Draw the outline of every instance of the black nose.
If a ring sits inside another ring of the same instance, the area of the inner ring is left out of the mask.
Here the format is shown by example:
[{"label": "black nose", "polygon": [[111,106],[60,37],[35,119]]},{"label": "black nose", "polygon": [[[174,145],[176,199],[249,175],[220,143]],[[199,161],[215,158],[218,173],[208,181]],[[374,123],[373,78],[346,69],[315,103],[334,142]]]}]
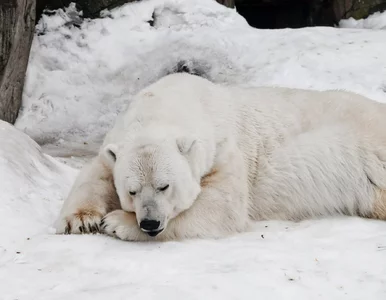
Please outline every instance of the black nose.
[{"label": "black nose", "polygon": [[140,228],[145,231],[154,231],[158,229],[160,225],[160,222],[155,220],[144,219],[144,220],[140,222]]}]

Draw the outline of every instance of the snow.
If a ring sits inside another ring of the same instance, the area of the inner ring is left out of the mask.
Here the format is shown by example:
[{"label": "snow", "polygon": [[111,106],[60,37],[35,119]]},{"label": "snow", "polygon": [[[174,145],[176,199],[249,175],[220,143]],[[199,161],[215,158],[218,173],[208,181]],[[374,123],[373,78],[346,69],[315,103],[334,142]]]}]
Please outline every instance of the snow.
[{"label": "snow", "polygon": [[86,235],[80,236],[54,235],[51,226],[63,198],[68,192],[77,171],[42,153],[40,147],[26,135],[1,121],[0,126],[0,138],[3,142],[0,151],[0,181],[2,185],[2,203],[0,215],[3,224],[0,228],[0,281],[1,299],[104,299],[108,297],[115,299],[203,299],[244,299],[251,296],[266,299],[349,299],[383,299],[386,294],[386,267],[384,263],[386,254],[386,223],[356,218],[337,218],[296,223],[274,221],[257,223],[253,231],[219,240],[194,240],[179,242],[155,243],[131,243],[119,241],[103,235]]},{"label": "snow", "polygon": [[[244,19],[234,11],[207,0],[149,0],[123,6],[111,12],[106,11],[104,19],[81,21],[73,7],[49,17],[45,16],[38,26],[31,53],[23,102],[23,108],[15,127],[0,121],[0,184],[1,188],[0,229],[0,299],[121,299],[243,299],[247,298],[272,299],[386,299],[386,222],[354,218],[335,218],[298,222],[258,222],[253,231],[218,240],[197,240],[161,243],[131,243],[119,241],[103,235],[55,235],[52,225],[80,167],[97,149],[104,135],[135,92],[173,70],[181,62],[214,81],[224,84],[238,84],[247,86],[272,85],[317,89],[345,89],[357,92],[378,101],[386,101],[386,64],[384,32],[376,30],[329,28],[307,28],[296,30],[258,30],[249,27]],[[155,10],[154,28],[149,23]]]},{"label": "snow", "polygon": [[352,17],[348,19],[341,20],[339,24],[339,27],[344,28],[352,28],[369,29],[386,30],[386,11],[384,12],[378,12],[374,13],[365,19],[356,20]]},{"label": "snow", "polygon": [[[249,86],[266,85],[275,85],[323,90],[328,89],[345,89],[366,95],[377,101],[386,101],[386,58],[384,54],[386,43],[383,31],[365,31],[358,29],[320,28],[307,28],[296,30],[259,30],[249,27],[244,19],[234,11],[209,0],[188,1],[184,0],[150,0],[123,6],[108,14],[106,18],[83,22],[81,28],[62,26],[67,23],[80,23],[73,8],[50,17],[46,17],[39,23],[38,33],[33,42],[23,102],[23,108],[16,126],[41,144],[47,144],[62,149],[70,144],[70,148],[85,149],[84,142],[88,143],[86,149],[93,152],[119,113],[135,92],[173,70],[181,62],[202,73],[213,81],[226,84],[235,83]],[[153,11],[155,16],[153,27],[149,23],[152,19]]]}]

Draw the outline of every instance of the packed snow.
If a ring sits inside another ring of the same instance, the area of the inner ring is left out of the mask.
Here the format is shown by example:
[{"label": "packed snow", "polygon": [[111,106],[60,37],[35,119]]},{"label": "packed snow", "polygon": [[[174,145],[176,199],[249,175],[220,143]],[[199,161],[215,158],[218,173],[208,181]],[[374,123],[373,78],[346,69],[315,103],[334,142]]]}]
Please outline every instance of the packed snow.
[{"label": "packed snow", "polygon": [[45,17],[39,22],[33,43],[21,113],[15,127],[0,121],[0,171],[1,193],[0,220],[0,299],[127,299],[299,299],[386,299],[386,222],[354,218],[333,218],[300,222],[258,222],[253,231],[218,240],[197,240],[161,243],[126,243],[103,235],[55,235],[52,225],[81,165],[97,150],[104,135],[135,92],[164,75],[185,67],[221,84],[238,84],[246,86],[273,85],[317,89],[346,89],[365,95],[376,101],[386,102],[386,40],[382,30],[327,28],[307,28],[295,30],[259,30],[251,28],[237,12],[207,0],[149,0],[125,5],[112,11],[106,11],[102,19],[82,20],[73,6]]}]

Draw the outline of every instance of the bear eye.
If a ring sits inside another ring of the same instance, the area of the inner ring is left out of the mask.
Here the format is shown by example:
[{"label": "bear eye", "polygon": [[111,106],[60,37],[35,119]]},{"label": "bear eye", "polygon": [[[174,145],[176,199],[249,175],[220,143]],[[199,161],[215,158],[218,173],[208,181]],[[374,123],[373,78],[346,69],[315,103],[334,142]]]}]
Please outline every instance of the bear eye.
[{"label": "bear eye", "polygon": [[169,184],[166,185],[158,189],[160,191],[165,191],[167,188],[168,190]]},{"label": "bear eye", "polygon": [[136,194],[136,192],[134,191],[129,191],[129,193],[131,196],[135,196]]}]

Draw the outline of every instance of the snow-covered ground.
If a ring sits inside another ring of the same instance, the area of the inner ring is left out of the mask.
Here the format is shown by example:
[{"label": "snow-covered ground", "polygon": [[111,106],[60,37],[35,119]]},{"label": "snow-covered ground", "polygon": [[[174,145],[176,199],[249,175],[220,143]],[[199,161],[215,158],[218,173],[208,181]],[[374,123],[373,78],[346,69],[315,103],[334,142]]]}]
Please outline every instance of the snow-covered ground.
[{"label": "snow-covered ground", "polygon": [[4,122],[0,122],[0,169],[1,195],[0,218],[2,222],[0,229],[0,299],[4,300],[105,299],[251,299],[359,299],[385,300],[386,290],[386,223],[355,218],[339,218],[297,223],[283,222],[263,222],[256,224],[254,231],[220,240],[195,240],[180,242],[154,243],[132,243],[119,241],[103,235],[86,235],[82,236],[54,235],[51,226],[65,195],[68,191],[76,171],[41,153],[39,146],[27,136]]},{"label": "snow-covered ground", "polygon": [[132,94],[171,71],[184,62],[191,68],[216,82],[249,85],[274,85],[318,89],[346,89],[360,93],[379,101],[386,101],[386,46],[385,31],[372,30],[325,28],[308,28],[296,30],[259,30],[249,27],[244,19],[233,10],[222,6],[211,0],[151,0],[127,5],[114,11],[107,18],[83,22],[82,28],[62,26],[67,23],[78,23],[75,12],[71,9],[51,17],[45,17],[38,27],[39,33],[34,39],[24,98],[23,109],[16,126],[40,143],[58,144],[61,150],[71,142],[71,149],[76,145],[85,150],[84,142],[88,142],[87,149],[92,150],[98,144],[114,120],[118,112],[122,110]]},{"label": "snow-covered ground", "polygon": [[[356,218],[337,218],[294,223],[273,221],[258,223],[253,231],[224,239],[160,243],[131,243],[118,241],[103,235],[61,236],[53,234],[52,224],[82,163],[96,150],[105,133],[133,94],[143,87],[184,64],[212,80],[223,84],[262,85],[276,85],[316,89],[346,89],[360,93],[378,101],[386,101],[386,46],[385,31],[335,28],[308,28],[296,30],[259,30],[251,28],[235,11],[208,0],[150,0],[123,6],[110,13],[103,19],[84,21],[80,28],[68,27],[66,23],[78,23],[76,12],[72,8],[41,20],[33,44],[21,114],[15,127],[0,122],[0,220],[0,299],[126,299],[329,299],[386,299],[386,223]],[[43,143],[43,151],[35,142]]]}]

